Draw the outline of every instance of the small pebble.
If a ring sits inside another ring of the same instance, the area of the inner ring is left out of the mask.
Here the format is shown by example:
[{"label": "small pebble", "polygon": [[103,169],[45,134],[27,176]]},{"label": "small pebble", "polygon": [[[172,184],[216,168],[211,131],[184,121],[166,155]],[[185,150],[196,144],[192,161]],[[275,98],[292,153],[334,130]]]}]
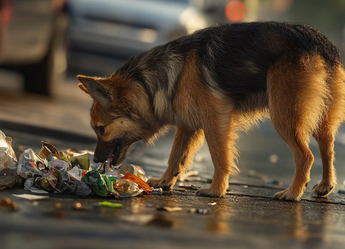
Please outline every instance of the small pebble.
[{"label": "small pebble", "polygon": [[199,214],[207,214],[208,212],[208,210],[206,209],[198,209],[197,212]]}]

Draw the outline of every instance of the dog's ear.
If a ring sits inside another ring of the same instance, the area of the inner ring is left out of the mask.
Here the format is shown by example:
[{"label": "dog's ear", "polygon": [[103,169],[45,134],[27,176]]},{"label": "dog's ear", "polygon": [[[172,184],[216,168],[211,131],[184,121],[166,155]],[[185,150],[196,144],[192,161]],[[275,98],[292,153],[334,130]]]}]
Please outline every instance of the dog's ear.
[{"label": "dog's ear", "polygon": [[79,82],[78,87],[87,94],[91,96],[87,88],[81,83],[80,84]]},{"label": "dog's ear", "polygon": [[80,75],[76,76],[81,83],[78,84],[79,88],[89,95],[95,100],[104,106],[109,105],[112,101],[111,95],[107,89],[104,83],[104,79],[99,79],[92,77]]}]

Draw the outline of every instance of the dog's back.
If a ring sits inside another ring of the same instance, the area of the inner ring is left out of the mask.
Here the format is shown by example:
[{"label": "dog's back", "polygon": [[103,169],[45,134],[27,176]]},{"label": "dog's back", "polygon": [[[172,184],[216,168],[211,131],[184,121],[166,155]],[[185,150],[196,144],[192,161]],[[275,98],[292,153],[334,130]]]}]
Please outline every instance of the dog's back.
[{"label": "dog's back", "polygon": [[178,51],[183,51],[192,48],[196,50],[203,70],[204,83],[215,89],[227,94],[234,101],[236,101],[236,106],[240,107],[242,101],[252,94],[266,92],[267,84],[267,74],[270,66],[283,57],[291,61],[297,61],[302,57],[308,54],[318,55],[324,60],[330,77],[334,70],[335,66],[340,63],[340,55],[338,49],[328,38],[318,31],[310,26],[276,22],[256,22],[252,23],[245,23],[229,24],[216,27],[212,27],[196,32],[190,37],[183,38],[175,42]]}]

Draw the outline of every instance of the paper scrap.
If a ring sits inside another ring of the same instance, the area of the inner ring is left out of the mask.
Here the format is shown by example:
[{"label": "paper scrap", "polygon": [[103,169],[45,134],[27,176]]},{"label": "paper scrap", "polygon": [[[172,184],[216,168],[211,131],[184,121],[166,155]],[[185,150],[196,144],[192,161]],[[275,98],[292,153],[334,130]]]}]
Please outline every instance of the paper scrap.
[{"label": "paper scrap", "polygon": [[12,194],[12,196],[28,200],[36,200],[49,198],[49,196],[36,195],[26,194]]}]

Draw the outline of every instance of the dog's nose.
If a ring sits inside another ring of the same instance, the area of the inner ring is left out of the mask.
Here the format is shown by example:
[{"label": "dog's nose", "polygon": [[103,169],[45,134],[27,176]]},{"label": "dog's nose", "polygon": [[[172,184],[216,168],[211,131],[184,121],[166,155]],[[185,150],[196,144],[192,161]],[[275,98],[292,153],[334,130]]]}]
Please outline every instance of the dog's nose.
[{"label": "dog's nose", "polygon": [[95,163],[99,163],[99,162],[98,158],[94,156],[93,160]]}]

